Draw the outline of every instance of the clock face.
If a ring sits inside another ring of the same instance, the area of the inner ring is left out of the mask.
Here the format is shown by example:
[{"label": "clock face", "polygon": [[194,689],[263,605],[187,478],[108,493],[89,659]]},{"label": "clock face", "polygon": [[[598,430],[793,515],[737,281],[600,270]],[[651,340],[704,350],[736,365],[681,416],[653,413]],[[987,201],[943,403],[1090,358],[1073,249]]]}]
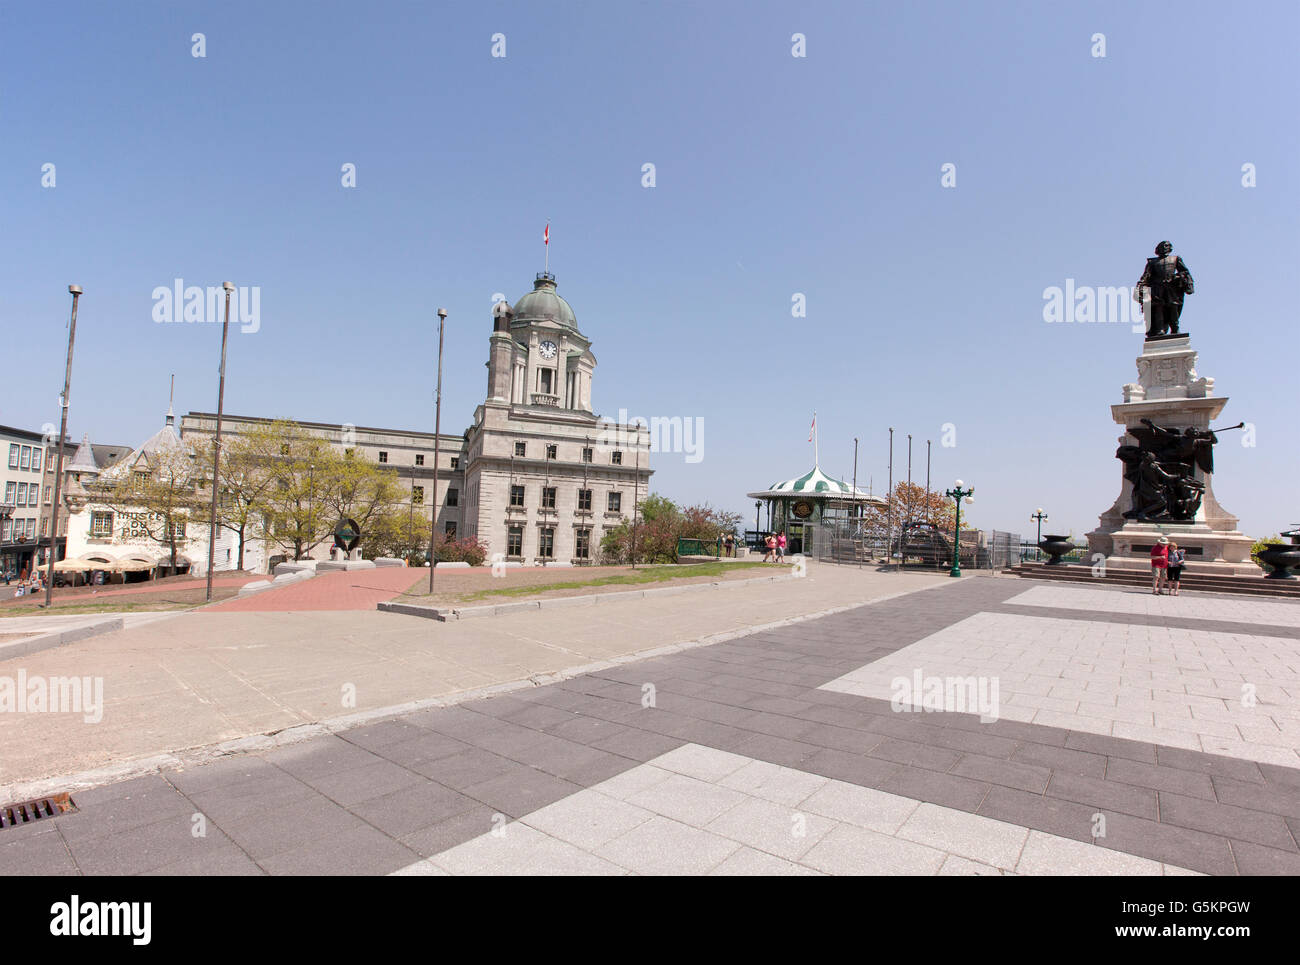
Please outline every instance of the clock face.
[{"label": "clock face", "polygon": [[548,340],[540,343],[540,355],[547,360],[551,360],[555,358],[557,353],[557,345],[553,342]]}]

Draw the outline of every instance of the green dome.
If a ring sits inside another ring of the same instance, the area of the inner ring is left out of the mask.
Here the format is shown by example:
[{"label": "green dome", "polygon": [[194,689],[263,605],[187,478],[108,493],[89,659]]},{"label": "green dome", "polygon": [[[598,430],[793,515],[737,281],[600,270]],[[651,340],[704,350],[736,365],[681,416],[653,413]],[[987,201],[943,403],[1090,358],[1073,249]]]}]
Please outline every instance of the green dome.
[{"label": "green dome", "polygon": [[577,332],[576,316],[569,304],[556,293],[556,284],[554,276],[546,272],[537,276],[533,290],[521,297],[513,307],[513,324],[550,320]]}]

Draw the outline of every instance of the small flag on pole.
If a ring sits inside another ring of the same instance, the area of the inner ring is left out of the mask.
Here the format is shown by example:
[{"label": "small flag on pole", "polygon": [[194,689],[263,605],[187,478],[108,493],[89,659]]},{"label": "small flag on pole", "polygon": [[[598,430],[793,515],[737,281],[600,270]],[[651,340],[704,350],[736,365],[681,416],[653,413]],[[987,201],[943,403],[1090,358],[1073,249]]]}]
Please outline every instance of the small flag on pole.
[{"label": "small flag on pole", "polygon": [[545,227],[544,234],[544,245],[549,245],[549,221]]},{"label": "small flag on pole", "polygon": [[808,438],[808,442],[813,442],[816,428],[816,414],[814,413],[813,419],[810,428],[810,434]]}]

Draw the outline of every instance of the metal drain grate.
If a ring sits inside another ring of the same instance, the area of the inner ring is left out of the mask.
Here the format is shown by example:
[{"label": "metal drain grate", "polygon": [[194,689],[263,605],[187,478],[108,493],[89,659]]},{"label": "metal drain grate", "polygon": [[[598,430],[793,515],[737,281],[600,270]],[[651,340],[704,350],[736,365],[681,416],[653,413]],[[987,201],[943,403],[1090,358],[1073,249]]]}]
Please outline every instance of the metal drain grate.
[{"label": "metal drain grate", "polygon": [[74,812],[78,809],[67,792],[42,798],[0,807],[0,829],[29,824],[42,819],[55,817],[64,813]]}]

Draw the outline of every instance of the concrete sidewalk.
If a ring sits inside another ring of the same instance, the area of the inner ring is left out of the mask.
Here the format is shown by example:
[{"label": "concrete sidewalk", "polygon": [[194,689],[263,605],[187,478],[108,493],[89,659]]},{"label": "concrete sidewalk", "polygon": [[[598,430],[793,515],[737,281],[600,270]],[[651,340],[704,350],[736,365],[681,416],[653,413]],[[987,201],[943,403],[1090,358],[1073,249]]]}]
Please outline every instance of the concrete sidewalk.
[{"label": "concrete sidewalk", "polygon": [[[139,777],[72,794],[79,810],[0,832],[0,867],[7,875],[516,874],[1297,875],[1300,871],[1300,732],[1300,628],[1286,614],[1218,613],[1209,599],[1176,614],[1139,611],[1140,596],[965,578],[816,619],[572,676],[557,683],[407,713],[281,746],[264,746],[204,764],[176,762]],[[923,688],[872,696],[879,681],[924,675],[936,680],[970,677],[1005,683],[990,706],[952,694],[938,707]],[[1267,740],[1291,756],[1263,760],[1256,749]],[[1242,683],[1257,685],[1259,701],[1241,702]],[[1140,738],[1125,729],[1138,715],[1149,724]],[[1228,729],[1247,740],[1225,747]]]},{"label": "concrete sidewalk", "polygon": [[610,658],[797,619],[951,581],[944,575],[879,573],[874,570],[811,564],[806,579],[720,587],[714,592],[627,601],[594,607],[545,610],[456,624],[370,611],[230,613],[214,608],[180,614],[166,620],[0,664],[0,675],[103,677],[105,706],[100,723],[88,724],[79,713],[0,714],[0,798],[8,799],[33,781],[109,767],[127,771],[142,759],[330,719],[572,670]]}]

